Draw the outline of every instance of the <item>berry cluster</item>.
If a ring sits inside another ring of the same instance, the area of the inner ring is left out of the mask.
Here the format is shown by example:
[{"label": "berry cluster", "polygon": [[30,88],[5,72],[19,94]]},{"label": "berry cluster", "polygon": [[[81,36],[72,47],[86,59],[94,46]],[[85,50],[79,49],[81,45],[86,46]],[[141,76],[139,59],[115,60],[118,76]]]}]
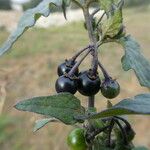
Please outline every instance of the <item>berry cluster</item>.
[{"label": "berry cluster", "polygon": [[[59,77],[56,82],[55,86],[57,93],[64,92],[68,92],[72,94],[74,94],[78,91],[80,93],[85,96],[91,96],[96,95],[100,90],[104,97],[111,99],[116,97],[119,93],[120,91],[120,87],[117,81],[112,79],[99,61],[97,63],[103,74],[104,78],[104,79],[102,82],[99,76],[98,70],[97,67],[95,72],[94,68],[95,69],[94,67],[84,71],[79,72],[79,66],[86,57],[89,53],[90,54],[94,57],[92,54],[94,47],[90,45],[90,46],[87,47],[79,52],[74,56],[71,59],[67,60],[58,66],[57,71],[57,73]],[[81,53],[85,52],[86,51],[85,55],[77,62],[76,60]]]}]

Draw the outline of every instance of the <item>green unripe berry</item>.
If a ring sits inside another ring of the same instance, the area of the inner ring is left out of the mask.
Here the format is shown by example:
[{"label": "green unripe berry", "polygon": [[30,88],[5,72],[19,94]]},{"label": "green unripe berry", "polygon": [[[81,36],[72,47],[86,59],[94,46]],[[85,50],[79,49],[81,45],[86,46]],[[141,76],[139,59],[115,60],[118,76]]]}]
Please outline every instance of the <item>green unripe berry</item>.
[{"label": "green unripe berry", "polygon": [[101,86],[101,92],[103,96],[109,99],[112,99],[116,97],[116,95],[117,97],[120,92],[120,87],[119,83],[115,80],[111,79],[105,79]]},{"label": "green unripe berry", "polygon": [[87,146],[84,134],[84,129],[78,128],[77,128],[70,132],[69,136],[68,134],[67,142],[68,146],[69,146],[70,150],[86,150],[87,148]]}]

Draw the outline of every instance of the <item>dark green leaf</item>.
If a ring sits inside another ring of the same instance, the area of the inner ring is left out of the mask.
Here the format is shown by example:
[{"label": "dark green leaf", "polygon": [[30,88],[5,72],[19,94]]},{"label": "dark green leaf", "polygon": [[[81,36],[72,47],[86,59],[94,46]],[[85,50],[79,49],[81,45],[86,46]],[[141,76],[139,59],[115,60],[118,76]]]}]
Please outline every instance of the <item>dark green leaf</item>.
[{"label": "dark green leaf", "polygon": [[130,98],[122,100],[122,101],[108,109],[105,110],[98,113],[92,114],[90,115],[78,116],[78,119],[94,119],[108,117],[119,115],[142,115],[140,114],[146,115],[150,115],[150,94],[140,94],[142,95],[138,95],[133,98]]},{"label": "dark green leaf", "polygon": [[112,38],[118,34],[120,30],[123,25],[122,23],[123,21],[122,14],[122,10],[120,9],[118,9],[114,12],[113,16],[112,16],[106,20],[102,23],[102,28],[101,26],[102,30],[102,36],[105,37],[110,37]]},{"label": "dark green leaf", "polygon": [[15,105],[15,108],[22,111],[26,111],[33,112],[44,115],[56,118],[66,124],[74,124],[78,121],[73,116],[85,114],[84,113],[84,109],[81,105],[79,100],[74,96],[72,94],[66,93],[62,93],[60,94],[51,96],[47,96],[37,97],[26,100],[20,102]]},{"label": "dark green leaf", "polygon": [[40,16],[44,16],[45,17],[49,16],[50,12],[50,5],[52,5],[52,4],[57,6],[61,6],[62,4],[62,0],[43,0],[38,6],[32,9],[26,11],[21,18],[18,24],[18,26],[16,30],[9,36],[7,41],[4,43],[0,49],[0,55],[1,55],[11,48],[15,41],[30,27],[34,26],[36,22],[40,17]]},{"label": "dark green leaf", "polygon": [[141,54],[141,50],[140,45],[130,36],[126,36],[128,37],[121,38],[119,42],[121,43],[125,50],[125,54],[122,58],[122,65],[124,70],[127,71],[131,69],[133,69],[141,85],[146,87],[150,87],[150,62]]},{"label": "dark green leaf", "polygon": [[32,131],[36,132],[37,131],[46,125],[50,122],[58,122],[58,120],[54,118],[44,118],[46,119],[37,120],[35,123],[34,130]]}]

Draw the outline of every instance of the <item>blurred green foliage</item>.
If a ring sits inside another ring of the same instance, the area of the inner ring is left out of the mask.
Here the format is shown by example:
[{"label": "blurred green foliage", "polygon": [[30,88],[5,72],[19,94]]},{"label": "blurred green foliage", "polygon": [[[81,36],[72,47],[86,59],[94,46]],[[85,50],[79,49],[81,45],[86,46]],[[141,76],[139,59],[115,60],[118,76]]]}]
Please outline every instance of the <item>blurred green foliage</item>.
[{"label": "blurred green foliage", "polygon": [[12,138],[15,131],[13,128],[15,127],[15,120],[10,117],[6,116],[0,116],[0,147],[6,142],[4,141],[10,140]]},{"label": "blurred green foliage", "polygon": [[6,10],[10,10],[11,8],[11,1],[9,0],[0,0],[0,9]]},{"label": "blurred green foliage", "polygon": [[24,147],[26,137],[25,136],[23,137],[22,133],[21,129],[22,131],[21,125],[20,127],[22,119],[21,118],[13,117],[9,115],[5,115],[3,114],[1,115],[0,116],[0,150],[10,150],[11,147],[11,150],[21,150],[19,149],[25,150]]},{"label": "blurred green foliage", "polygon": [[150,0],[125,0],[125,6],[127,7],[131,7],[145,5],[150,4]]}]

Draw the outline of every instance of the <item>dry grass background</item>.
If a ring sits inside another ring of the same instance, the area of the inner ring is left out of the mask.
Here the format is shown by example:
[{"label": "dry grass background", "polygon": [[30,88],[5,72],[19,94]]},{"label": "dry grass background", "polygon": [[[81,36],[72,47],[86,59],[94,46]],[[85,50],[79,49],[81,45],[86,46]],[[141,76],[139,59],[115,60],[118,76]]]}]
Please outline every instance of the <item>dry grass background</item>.
[{"label": "dry grass background", "polygon": [[[55,94],[54,83],[57,77],[56,72],[57,65],[67,58],[71,57],[74,52],[88,44],[88,40],[86,36],[86,31],[83,30],[82,23],[79,23],[75,23],[62,27],[52,27],[48,29],[33,29],[28,31],[16,44],[11,52],[0,58],[0,88],[6,91],[5,95],[6,99],[3,109],[1,120],[6,120],[3,118],[11,118],[13,121],[3,126],[0,124],[0,144],[0,150],[52,150],[68,150],[65,142],[67,133],[69,132],[72,127],[59,124],[50,124],[36,133],[32,133],[32,128],[36,119],[42,118],[41,116],[31,113],[19,112],[12,107],[18,100],[34,96]],[[117,78],[121,85],[121,93],[114,103],[120,100],[120,99],[133,96],[139,93],[149,92],[149,90],[139,86],[137,79],[132,71],[124,72],[121,67],[120,59],[124,52],[118,44],[107,44],[101,48],[99,55],[103,63],[114,78]],[[147,58],[150,59],[149,43],[150,43],[149,25],[150,17],[150,10],[146,10],[137,8],[139,9],[127,10],[124,11],[125,19],[125,23],[127,27],[127,32],[132,34],[140,43],[144,53]],[[130,121],[133,125],[137,135],[134,141],[136,145],[147,145],[150,149],[150,128],[149,130],[150,122],[150,116],[141,117],[143,116],[130,116]],[[99,110],[105,107],[106,101],[99,93],[96,97],[96,105]],[[7,32],[0,30],[0,45],[5,40],[8,34]],[[88,58],[81,67],[83,69],[89,67],[90,58]],[[81,96],[77,92],[77,96],[82,100],[82,104],[86,106],[86,98]],[[2,137],[2,132],[5,136]]]}]

